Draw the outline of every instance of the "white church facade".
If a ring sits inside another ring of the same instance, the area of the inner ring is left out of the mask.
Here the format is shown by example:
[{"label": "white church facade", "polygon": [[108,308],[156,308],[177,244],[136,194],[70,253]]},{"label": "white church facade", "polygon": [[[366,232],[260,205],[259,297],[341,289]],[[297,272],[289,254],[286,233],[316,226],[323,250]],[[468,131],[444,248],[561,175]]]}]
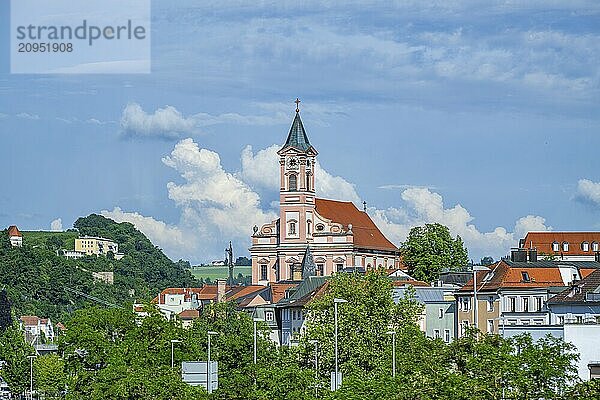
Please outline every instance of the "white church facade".
[{"label": "white church facade", "polygon": [[279,151],[280,187],[280,214],[279,218],[259,228],[255,226],[250,250],[252,261],[252,283],[266,285],[273,282],[302,280],[307,275],[330,275],[337,271],[357,269],[366,270],[382,267],[388,269],[399,268],[400,257],[398,248],[385,237],[365,211],[361,211],[351,202],[347,202],[316,198],[315,193],[315,160],[318,153],[310,143],[302,123],[298,107],[286,142]]}]

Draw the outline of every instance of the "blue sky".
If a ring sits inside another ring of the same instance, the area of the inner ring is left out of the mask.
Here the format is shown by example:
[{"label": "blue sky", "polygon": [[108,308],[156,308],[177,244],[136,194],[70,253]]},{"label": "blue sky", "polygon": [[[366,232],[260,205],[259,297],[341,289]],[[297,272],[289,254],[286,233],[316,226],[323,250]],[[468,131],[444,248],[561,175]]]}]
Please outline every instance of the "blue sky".
[{"label": "blue sky", "polygon": [[[326,2],[260,2],[252,5],[239,1],[153,1],[152,6],[152,74],[69,75],[10,75],[8,56],[0,59],[0,154],[5,170],[3,187],[0,191],[0,227],[15,224],[24,229],[69,228],[77,217],[99,211],[119,221],[132,221],[171,257],[199,262],[222,257],[226,243],[233,239],[237,254],[247,254],[251,227],[276,216],[276,144],[282,144],[293,118],[295,97],[301,98],[302,118],[311,141],[318,150],[321,172],[317,188],[322,196],[369,203],[369,213],[395,243],[401,242],[412,225],[441,221],[464,238],[473,258],[504,255],[526,230],[600,230],[600,162],[598,157],[600,117],[600,5],[592,1],[555,1],[470,1]],[[0,6],[1,53],[9,55],[9,7],[4,1]]]}]

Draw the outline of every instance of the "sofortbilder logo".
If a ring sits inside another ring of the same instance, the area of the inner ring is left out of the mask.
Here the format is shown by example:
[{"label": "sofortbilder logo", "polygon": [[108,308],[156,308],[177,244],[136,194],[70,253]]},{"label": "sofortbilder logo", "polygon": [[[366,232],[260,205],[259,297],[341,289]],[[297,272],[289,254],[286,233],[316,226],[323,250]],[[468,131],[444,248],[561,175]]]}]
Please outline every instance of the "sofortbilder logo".
[{"label": "sofortbilder logo", "polygon": [[149,73],[151,68],[150,63],[150,0],[89,0],[83,1],[61,0],[11,0],[11,73]]}]

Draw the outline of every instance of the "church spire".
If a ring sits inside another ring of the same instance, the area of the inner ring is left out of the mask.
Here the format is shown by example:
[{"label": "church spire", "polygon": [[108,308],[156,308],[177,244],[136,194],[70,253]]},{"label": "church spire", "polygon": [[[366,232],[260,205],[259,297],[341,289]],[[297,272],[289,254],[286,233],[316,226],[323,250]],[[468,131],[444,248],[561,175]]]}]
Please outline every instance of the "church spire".
[{"label": "church spire", "polygon": [[299,106],[300,100],[297,98],[295,102],[296,104],[296,114],[291,127],[286,141],[282,149],[290,147],[304,152],[312,148],[300,117],[299,112]]}]

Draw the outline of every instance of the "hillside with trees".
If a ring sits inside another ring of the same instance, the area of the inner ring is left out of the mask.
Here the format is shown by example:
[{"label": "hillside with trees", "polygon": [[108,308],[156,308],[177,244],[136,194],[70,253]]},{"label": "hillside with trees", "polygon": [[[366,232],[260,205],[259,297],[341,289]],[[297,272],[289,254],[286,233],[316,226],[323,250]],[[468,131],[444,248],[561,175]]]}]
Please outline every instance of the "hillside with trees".
[{"label": "hillside with trees", "polygon": [[[117,261],[112,256],[87,256],[76,260],[57,255],[56,251],[67,244],[61,241],[66,237],[59,234],[50,235],[42,241],[39,234],[34,241],[28,242],[26,233],[23,247],[11,247],[6,230],[0,232],[0,288],[5,288],[12,304],[14,315],[35,315],[51,318],[55,321],[65,321],[74,310],[95,304],[94,302],[72,291],[77,291],[117,305],[127,305],[136,300],[149,300],[158,294],[160,290],[170,286],[190,286],[199,284],[185,268],[190,264],[184,261],[173,262],[143,234],[130,223],[118,223],[101,216],[93,214],[87,217],[79,218],[74,225],[81,235],[101,236],[116,241],[125,256]],[[114,285],[93,279],[92,272],[114,272]]]}]

